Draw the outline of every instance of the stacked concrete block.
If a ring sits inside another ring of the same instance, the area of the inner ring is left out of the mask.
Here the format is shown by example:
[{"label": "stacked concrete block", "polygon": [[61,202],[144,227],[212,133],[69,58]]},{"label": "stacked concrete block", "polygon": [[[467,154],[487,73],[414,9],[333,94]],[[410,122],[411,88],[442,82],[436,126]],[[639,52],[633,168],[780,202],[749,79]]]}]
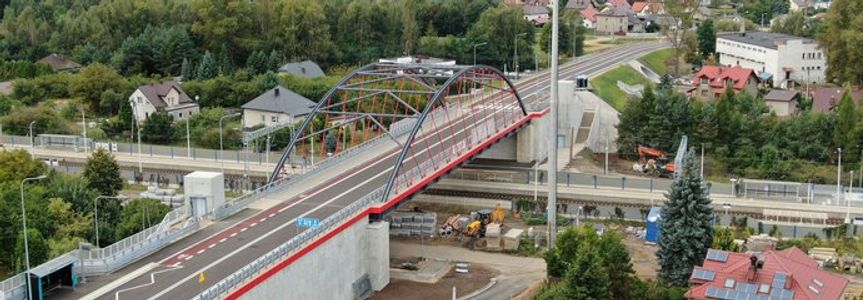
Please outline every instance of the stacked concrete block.
[{"label": "stacked concrete block", "polygon": [[499,249],[501,246],[501,224],[492,223],[487,225],[486,228],[485,238],[487,243],[487,249]]},{"label": "stacked concrete block", "polygon": [[506,250],[517,250],[518,247],[524,234],[524,230],[520,229],[511,229],[504,235],[503,244],[504,244],[503,248]]}]

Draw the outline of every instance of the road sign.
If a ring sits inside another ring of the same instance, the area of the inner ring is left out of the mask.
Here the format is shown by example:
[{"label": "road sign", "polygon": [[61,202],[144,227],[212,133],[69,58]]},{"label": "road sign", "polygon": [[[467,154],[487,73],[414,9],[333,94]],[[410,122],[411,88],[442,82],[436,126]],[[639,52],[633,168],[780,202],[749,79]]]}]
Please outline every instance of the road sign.
[{"label": "road sign", "polygon": [[296,222],[298,227],[312,228],[319,227],[320,225],[320,220],[316,218],[298,218]]}]

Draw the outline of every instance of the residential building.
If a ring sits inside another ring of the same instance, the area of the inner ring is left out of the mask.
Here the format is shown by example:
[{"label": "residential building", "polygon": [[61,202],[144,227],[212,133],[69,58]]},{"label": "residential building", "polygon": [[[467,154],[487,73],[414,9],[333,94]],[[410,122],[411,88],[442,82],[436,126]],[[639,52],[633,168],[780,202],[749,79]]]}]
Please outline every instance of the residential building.
[{"label": "residential building", "polygon": [[624,35],[627,33],[643,32],[644,30],[643,24],[628,7],[619,7],[608,8],[596,15],[596,32],[599,34],[613,34]]},{"label": "residential building", "polygon": [[199,111],[198,104],[189,97],[182,89],[179,84],[173,81],[164,81],[162,82],[139,86],[129,97],[130,104],[132,105],[133,114],[138,122],[143,122],[152,114],[156,112],[165,112],[172,116],[175,121],[186,119]]},{"label": "residential building", "polygon": [[309,60],[303,60],[305,61],[289,63],[282,66],[278,69],[278,74],[291,74],[298,77],[311,78],[323,77],[325,74],[321,68],[315,63]]},{"label": "residential building", "polygon": [[564,9],[585,10],[583,9],[592,8],[595,10],[595,7],[592,2],[593,1],[587,0],[570,0],[566,5]]},{"label": "residential building", "polygon": [[243,123],[245,127],[252,127],[263,125],[267,127],[280,124],[289,124],[301,121],[312,111],[316,103],[282,86],[278,86],[266,91],[252,100],[242,105],[243,115]]},{"label": "residential building", "polygon": [[535,26],[542,26],[548,22],[550,17],[549,13],[549,9],[547,6],[537,5],[523,5],[522,7],[524,20],[528,21]]},{"label": "residential building", "polygon": [[795,115],[798,109],[800,94],[799,92],[792,90],[782,90],[774,89],[764,96],[764,100],[768,107],[778,116],[783,117]]},{"label": "residential building", "polygon": [[632,3],[632,9],[638,17],[644,18],[648,16],[655,15],[660,15],[664,14],[663,6],[662,3],[652,2],[645,2],[640,1]]},{"label": "residential building", "polygon": [[[828,112],[832,111],[834,107],[838,104],[846,88],[838,87],[819,87],[810,92],[810,98],[812,98],[812,111]],[[855,105],[859,104],[863,91],[856,87],[851,89],[850,93]]]},{"label": "residential building", "polygon": [[580,15],[582,16],[583,24],[585,28],[591,29],[595,28],[597,20],[597,14],[600,12],[591,5],[586,8],[579,11]]},{"label": "residential building", "polygon": [[752,69],[736,66],[732,67],[714,66],[703,66],[701,70],[693,77],[693,86],[688,92],[691,97],[703,100],[712,100],[716,99],[724,93],[727,86],[731,87],[737,92],[744,91],[751,94],[757,93],[758,87],[760,81]]},{"label": "residential building", "polygon": [[632,11],[632,7],[628,0],[608,0],[607,2],[606,0],[606,5],[612,8],[624,8],[630,11]]},{"label": "residential building", "polygon": [[70,58],[64,55],[54,54],[50,54],[37,61],[39,63],[45,64],[51,67],[53,71],[57,72],[68,71],[76,71],[82,67],[81,65],[74,61]]},{"label": "residential building", "polygon": [[702,266],[694,268],[690,278],[691,288],[684,294],[689,299],[756,299],[807,300],[813,299],[826,300],[841,300],[849,280],[821,269],[818,262],[796,247],[780,251],[770,250],[755,254],[729,252],[713,249],[709,250]]},{"label": "residential building", "polygon": [[727,66],[739,66],[752,69],[758,72],[766,72],[772,80],[774,88],[789,88],[803,84],[807,82],[811,84],[823,83],[825,81],[826,57],[815,40],[807,38],[777,33],[749,31],[721,34],[717,37],[716,48],[720,64]]}]

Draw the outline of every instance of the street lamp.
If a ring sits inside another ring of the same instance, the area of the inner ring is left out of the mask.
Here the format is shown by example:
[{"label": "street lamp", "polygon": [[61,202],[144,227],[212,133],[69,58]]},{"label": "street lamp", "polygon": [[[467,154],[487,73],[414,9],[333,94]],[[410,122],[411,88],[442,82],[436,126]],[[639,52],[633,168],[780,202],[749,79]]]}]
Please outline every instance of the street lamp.
[{"label": "street lamp", "polygon": [[730,178],[731,186],[731,193],[733,197],[736,197],[736,186],[735,186],[738,180],[736,177],[732,177]]},{"label": "street lamp", "polygon": [[31,145],[31,149],[35,149],[34,139],[33,130],[33,125],[34,125],[36,121],[31,121],[29,125],[29,132]]},{"label": "street lamp", "polygon": [[476,51],[477,47],[482,46],[487,44],[487,42],[483,42],[481,43],[473,44],[473,65],[476,65]]},{"label": "street lamp", "polygon": [[519,78],[519,68],[518,47],[518,39],[519,37],[527,35],[527,33],[520,33],[515,35],[514,40],[514,61],[515,79],[518,80]]},{"label": "street lamp", "polygon": [[101,196],[97,196],[94,200],[94,215],[95,215],[94,219],[95,233],[96,237],[95,242],[97,248],[100,248],[99,239],[99,232],[98,203],[100,199],[122,199],[126,197],[118,196],[111,196],[99,195]]},{"label": "street lamp", "polygon": [[144,129],[140,126],[138,126],[137,134],[138,134],[137,138],[138,148],[138,160],[139,172],[143,177],[142,157],[142,150],[141,139],[142,129]]},{"label": "street lamp", "polygon": [[22,221],[24,241],[25,255],[26,278],[27,286],[27,291],[28,299],[32,300],[30,278],[29,280],[30,269],[28,241],[28,235],[26,221],[26,213],[24,201],[24,185],[27,181],[31,181],[42,180],[48,177],[45,175],[40,175],[40,176],[28,178],[23,179],[20,184],[21,207],[22,213]]},{"label": "street lamp", "polygon": [[834,205],[838,206],[839,198],[840,197],[842,193],[841,188],[841,182],[842,160],[842,150],[841,148],[837,148],[838,153],[837,170],[837,175],[836,200],[836,204]]},{"label": "street lamp", "polygon": [[222,173],[224,173],[224,160],[222,156],[224,155],[223,151],[223,120],[227,118],[236,117],[240,115],[240,113],[233,113],[235,114],[231,114],[223,116],[219,119],[219,129],[220,145],[219,160],[222,161]]}]

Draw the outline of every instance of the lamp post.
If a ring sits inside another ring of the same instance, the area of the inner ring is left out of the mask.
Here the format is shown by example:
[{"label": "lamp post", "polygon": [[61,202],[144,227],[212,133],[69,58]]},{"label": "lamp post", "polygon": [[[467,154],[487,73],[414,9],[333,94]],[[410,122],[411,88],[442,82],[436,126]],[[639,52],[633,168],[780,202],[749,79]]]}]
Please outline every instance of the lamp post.
[{"label": "lamp post", "polygon": [[29,254],[28,235],[26,221],[26,211],[24,201],[24,185],[27,181],[31,181],[42,180],[48,177],[45,175],[40,175],[40,176],[28,178],[23,179],[20,184],[21,207],[22,213],[22,223],[24,240],[25,256],[26,277],[27,287],[27,291],[28,299],[32,300],[31,290],[31,286],[29,278],[30,269]]},{"label": "lamp post", "polygon": [[482,46],[487,44],[487,42],[483,42],[481,43],[473,44],[473,65],[476,65],[476,51],[477,47]]},{"label": "lamp post", "polygon": [[95,238],[96,247],[100,249],[99,236],[99,227],[98,208],[98,204],[100,199],[121,199],[125,197],[117,196],[111,196],[99,195],[101,196],[97,196],[94,200],[94,221],[96,240]]},{"label": "lamp post", "polygon": [[838,153],[837,170],[837,175],[836,200],[836,206],[838,206],[839,198],[840,198],[842,193],[841,188],[841,180],[842,162],[841,157],[842,159],[842,150],[841,148],[837,148]]},{"label": "lamp post", "polygon": [[222,173],[224,173],[224,167],[223,150],[224,152],[223,145],[223,120],[227,118],[235,117],[241,115],[238,113],[233,113],[235,114],[231,114],[223,116],[219,119],[219,128],[220,146],[219,159],[222,163],[221,165]]},{"label": "lamp post", "polygon": [[139,125],[138,127],[137,134],[138,134],[137,138],[138,148],[138,157],[139,175],[140,173],[143,178],[142,156],[142,150],[141,139],[142,129]]},{"label": "lamp post", "polygon": [[520,33],[515,35],[514,40],[514,61],[515,79],[518,80],[519,78],[519,68],[518,47],[518,39],[519,37],[527,35],[527,33]]},{"label": "lamp post", "polygon": [[548,142],[548,185],[549,189],[548,194],[547,208],[548,212],[547,216],[549,229],[549,233],[548,248],[553,250],[557,236],[556,216],[557,212],[557,161],[558,147],[557,143],[558,127],[558,59],[559,29],[558,31],[559,19],[559,8],[558,1],[554,1],[552,9],[552,32],[550,52],[551,57],[550,68],[550,114],[549,118],[550,126]]},{"label": "lamp post", "polygon": [[84,145],[84,152],[88,154],[88,144],[89,144],[87,140],[87,129],[85,111],[82,106],[81,113],[82,111],[82,122]]},{"label": "lamp post", "polygon": [[31,145],[31,149],[35,149],[34,139],[33,130],[33,125],[34,125],[36,121],[31,121],[29,125],[29,132]]}]

